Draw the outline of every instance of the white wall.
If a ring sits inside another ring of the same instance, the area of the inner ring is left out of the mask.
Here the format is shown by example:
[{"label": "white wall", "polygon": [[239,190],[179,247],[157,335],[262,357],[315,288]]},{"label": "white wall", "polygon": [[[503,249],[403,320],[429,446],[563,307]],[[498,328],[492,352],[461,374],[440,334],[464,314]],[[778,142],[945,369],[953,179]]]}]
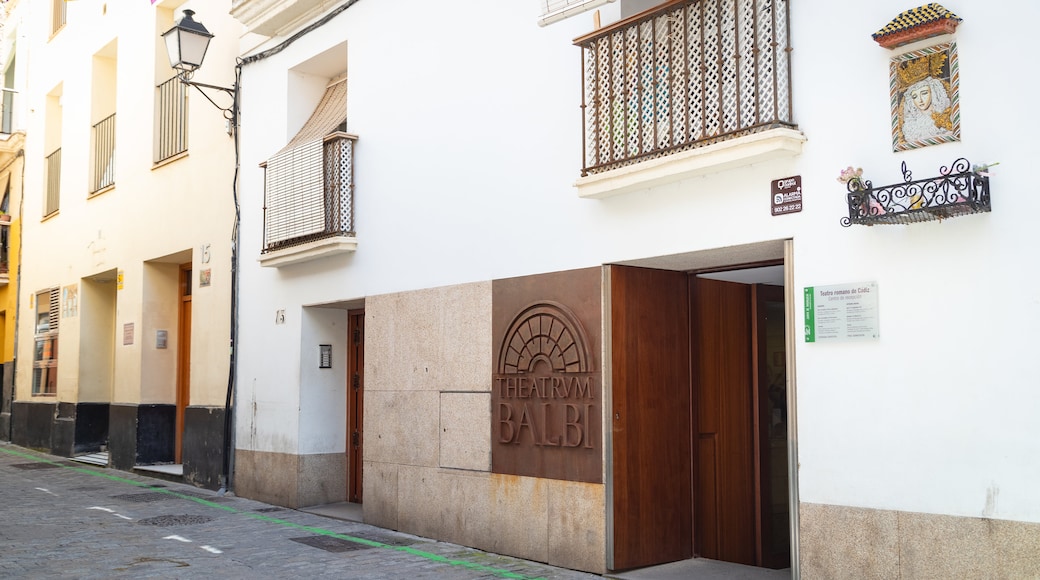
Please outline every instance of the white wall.
[{"label": "white wall", "polygon": [[[801,287],[870,280],[879,282],[881,340],[854,344],[797,344],[801,501],[1040,521],[1040,439],[1035,437],[1040,396],[1032,366],[1029,330],[1040,326],[1039,276],[1022,253],[1030,247],[1031,217],[1040,213],[1029,172],[1035,156],[1021,98],[1036,92],[1038,82],[1018,65],[1021,53],[1040,8],[1019,2],[945,4],[965,20],[955,37],[960,55],[962,141],[899,154],[891,153],[888,62],[895,53],[879,47],[869,36],[909,6],[894,0],[847,4],[805,0],[792,3],[794,117],[808,139],[802,155],[598,201],[579,199],[572,185],[581,168],[580,55],[572,39],[591,30],[592,15],[587,13],[541,29],[532,3],[361,1],[330,23],[274,57],[248,65],[243,74],[243,275],[240,400],[291,400],[292,370],[301,337],[298,321],[274,325],[275,310],[401,291],[793,237],[796,305],[801,311]],[[286,70],[345,40],[348,44],[348,130],[359,135],[355,168],[358,252],[274,270],[259,267],[263,173],[257,166],[283,145],[287,135]],[[962,156],[975,163],[1000,162],[993,176],[994,213],[914,225],[841,228],[838,221],[848,213],[838,172],[848,165],[862,166],[875,185],[898,182],[902,160],[922,179]],[[801,174],[805,196],[803,213],[770,217],[770,180]],[[290,420],[252,424],[270,435],[250,438],[240,421],[239,446],[274,451],[277,441],[302,437]]]}]

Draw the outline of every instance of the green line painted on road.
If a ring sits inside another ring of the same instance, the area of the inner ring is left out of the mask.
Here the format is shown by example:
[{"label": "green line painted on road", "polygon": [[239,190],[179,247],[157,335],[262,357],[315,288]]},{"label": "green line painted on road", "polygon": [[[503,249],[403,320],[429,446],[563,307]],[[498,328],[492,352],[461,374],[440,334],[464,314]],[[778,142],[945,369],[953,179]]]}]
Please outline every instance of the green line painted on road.
[{"label": "green line painted on road", "polygon": [[32,454],[0,447],[0,452],[38,462],[54,465],[70,471],[123,483],[195,502],[202,505],[265,522],[357,543],[376,548],[380,548],[403,552],[436,562],[476,571],[485,572],[504,578],[519,580],[540,580],[513,572],[463,560],[452,559],[406,546],[395,546],[335,532],[322,528],[304,525],[260,514],[238,510],[229,506],[165,489],[153,487],[151,484],[104,473],[90,469],[74,467]]}]

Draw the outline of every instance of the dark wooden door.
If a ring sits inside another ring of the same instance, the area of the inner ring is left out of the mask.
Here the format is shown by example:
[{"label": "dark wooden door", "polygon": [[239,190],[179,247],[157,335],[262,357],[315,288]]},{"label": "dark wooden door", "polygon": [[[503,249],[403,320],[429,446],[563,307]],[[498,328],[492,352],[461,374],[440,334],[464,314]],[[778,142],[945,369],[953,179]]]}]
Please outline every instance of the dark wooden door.
[{"label": "dark wooden door", "polygon": [[612,400],[611,415],[614,549],[612,569],[620,570],[685,559],[692,557],[691,468],[691,413],[688,279],[685,273],[618,266],[610,266],[610,289]]},{"label": "dark wooden door", "polygon": [[349,311],[348,381],[347,413],[348,419],[347,441],[348,457],[347,475],[348,487],[348,501],[362,504],[363,444],[363,405],[364,383],[363,371],[364,365],[364,310]]},{"label": "dark wooden door", "polygon": [[694,277],[691,284],[691,333],[693,337],[693,375],[695,448],[694,473],[695,552],[702,557],[752,565],[756,565],[756,509],[751,362],[750,286]]}]

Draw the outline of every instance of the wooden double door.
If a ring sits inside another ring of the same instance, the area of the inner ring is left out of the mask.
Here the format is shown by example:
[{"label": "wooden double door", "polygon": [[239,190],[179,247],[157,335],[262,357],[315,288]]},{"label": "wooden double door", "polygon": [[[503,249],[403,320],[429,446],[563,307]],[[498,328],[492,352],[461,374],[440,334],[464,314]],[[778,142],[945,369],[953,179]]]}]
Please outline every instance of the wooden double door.
[{"label": "wooden double door", "polygon": [[695,556],[774,568],[789,566],[786,420],[783,288],[706,279],[680,272],[611,266],[611,304],[613,569],[621,570],[690,558]]}]

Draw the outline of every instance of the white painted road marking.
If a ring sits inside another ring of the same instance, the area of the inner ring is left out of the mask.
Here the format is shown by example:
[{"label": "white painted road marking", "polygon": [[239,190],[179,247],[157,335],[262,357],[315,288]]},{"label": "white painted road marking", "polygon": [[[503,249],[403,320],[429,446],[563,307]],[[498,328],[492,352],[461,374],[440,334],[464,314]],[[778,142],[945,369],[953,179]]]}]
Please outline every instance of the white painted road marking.
[{"label": "white painted road marking", "polygon": [[103,511],[109,513],[114,513],[114,510],[102,507],[94,506],[95,507],[90,507],[86,509],[93,510],[98,510]]},{"label": "white painted road marking", "polygon": [[201,546],[202,549],[214,554],[221,554],[224,553],[220,550],[216,548],[214,548],[210,546]]},{"label": "white painted road marking", "polygon": [[54,496],[56,496],[58,495],[44,488],[38,487],[35,488],[35,489]]},{"label": "white painted road marking", "polygon": [[162,538],[165,539],[169,539],[187,543],[191,543],[192,541],[191,540],[178,535],[172,535]]}]

